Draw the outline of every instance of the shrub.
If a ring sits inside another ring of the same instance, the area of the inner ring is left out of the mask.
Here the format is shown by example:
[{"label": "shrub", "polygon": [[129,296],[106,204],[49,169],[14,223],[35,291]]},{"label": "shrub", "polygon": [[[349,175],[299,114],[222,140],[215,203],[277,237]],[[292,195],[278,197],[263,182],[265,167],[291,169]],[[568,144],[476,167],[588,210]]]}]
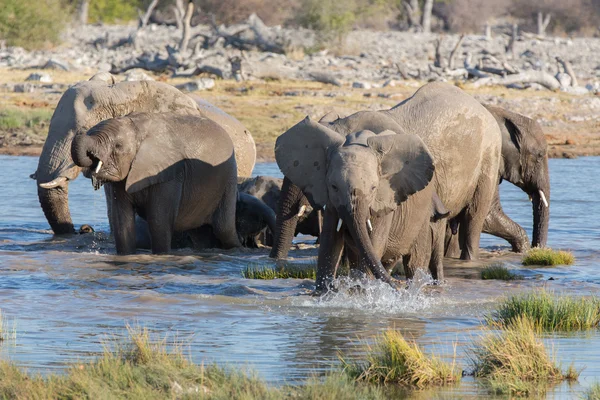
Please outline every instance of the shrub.
[{"label": "shrub", "polygon": [[60,34],[70,13],[70,8],[61,0],[3,0],[0,6],[0,39],[4,39],[9,46],[20,46],[29,49],[33,49],[47,47],[58,43]]},{"label": "shrub", "polygon": [[484,383],[489,387],[490,391],[497,394],[524,395],[528,396],[537,393],[544,392],[546,385],[566,380],[577,380],[579,373],[572,366],[566,371],[562,371],[548,355],[544,345],[536,334],[535,322],[526,317],[518,317],[503,331],[493,332],[489,330],[476,345],[469,350],[475,376],[483,379]]},{"label": "shrub", "polygon": [[142,0],[90,0],[89,8],[88,21],[90,23],[102,22],[107,23],[124,22],[133,20],[137,18],[137,12],[138,8],[143,9],[145,8]]},{"label": "shrub", "polygon": [[411,343],[407,342],[397,330],[386,330],[377,340],[375,347],[369,350],[366,363],[362,362],[349,363],[341,355],[340,357],[345,372],[351,377],[359,382],[376,383],[393,383],[408,387],[421,388],[429,386],[442,386],[456,383],[460,381],[461,374],[454,363],[448,364],[433,356],[426,356],[415,342]]},{"label": "shrub", "polygon": [[356,19],[357,5],[355,0],[342,1],[330,0],[303,0],[297,18],[297,22],[302,26],[316,30],[318,37],[318,41],[324,44],[330,43],[341,44],[344,37],[352,28]]},{"label": "shrub", "polygon": [[589,297],[559,296],[541,289],[540,291],[513,296],[505,300],[491,315],[488,319],[490,322],[509,327],[522,318],[529,318],[538,329],[549,331],[570,331],[587,329],[598,326],[600,322],[600,299],[595,297]]},{"label": "shrub", "polygon": [[481,279],[486,280],[492,280],[490,279],[499,280],[506,280],[504,281],[522,279],[522,276],[514,273],[508,270],[504,265],[500,264],[493,264],[485,267],[481,272]]},{"label": "shrub", "polygon": [[553,250],[549,248],[534,248],[529,250],[523,259],[522,264],[527,266],[530,265],[552,266],[557,265],[571,265],[574,263],[575,259],[571,252]]}]

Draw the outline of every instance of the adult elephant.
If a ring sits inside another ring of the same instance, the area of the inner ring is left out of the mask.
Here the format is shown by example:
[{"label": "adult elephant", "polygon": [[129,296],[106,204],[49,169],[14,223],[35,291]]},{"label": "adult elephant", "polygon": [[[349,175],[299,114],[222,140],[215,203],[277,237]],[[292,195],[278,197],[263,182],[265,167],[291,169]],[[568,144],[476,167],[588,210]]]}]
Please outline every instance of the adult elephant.
[{"label": "adult elephant", "polygon": [[[502,155],[499,167],[499,175],[500,181],[505,180],[512,183],[528,194],[532,201],[533,209],[533,237],[531,243],[531,247],[544,247],[547,242],[549,219],[550,187],[547,148],[547,143],[541,127],[536,121],[521,114],[498,107],[486,105],[487,109],[495,118],[499,126],[502,137]],[[514,252],[523,252],[529,249],[530,245],[525,230],[506,215],[502,209],[498,192],[497,192],[483,227],[483,232],[503,238],[509,242]],[[455,257],[460,254],[460,250],[458,237],[447,238],[446,256]],[[460,219],[454,222],[454,233],[460,224]]]},{"label": "adult elephant", "polygon": [[136,232],[135,219],[136,213],[148,222],[153,254],[169,252],[174,232],[189,231],[209,224],[223,248],[240,247],[235,223],[237,194],[237,169],[232,140],[224,129],[214,121],[203,117],[170,113],[134,113],[126,116],[103,121],[90,129],[87,133],[75,136],[72,144],[71,153],[75,164],[86,169],[86,175],[90,174],[95,188],[102,184],[107,185],[111,207],[109,217],[118,254],[130,254],[136,251]]},{"label": "adult elephant", "polygon": [[240,122],[205,101],[196,101],[168,84],[152,81],[126,82],[116,83],[114,77],[107,73],[101,73],[94,76],[88,81],[81,82],[68,89],[61,98],[51,119],[48,136],[39,160],[37,171],[33,174],[38,184],[38,197],[46,218],[55,234],[68,234],[74,231],[68,204],[68,183],[79,175],[81,168],[74,164],[71,155],[71,142],[76,135],[84,133],[101,121],[135,112],[172,112],[184,115],[200,115],[213,120],[226,130],[233,142],[236,154],[238,176],[250,176],[256,159],[256,151],[253,138]]},{"label": "adult elephant", "polygon": [[[391,128],[391,124],[397,124],[405,132],[415,134],[421,138],[429,150],[436,166],[436,172],[433,180],[436,191],[442,202],[451,213],[449,219],[463,213],[465,217],[465,245],[461,255],[461,259],[477,259],[479,250],[479,238],[485,218],[490,207],[495,191],[500,160],[501,141],[498,125],[491,114],[473,98],[454,86],[442,83],[431,83],[422,87],[411,97],[389,110],[356,113],[345,118],[333,118],[328,114],[320,123],[343,135],[365,129],[378,133]],[[294,218],[286,220],[280,217],[284,215],[293,215],[298,206],[298,199],[307,192],[286,176],[283,186],[288,191],[283,191],[278,214],[278,229],[281,221],[282,227],[279,236],[280,242],[292,241],[288,237],[293,230]],[[276,241],[274,248],[280,244]]]},{"label": "adult elephant", "polygon": [[[498,125],[491,114],[473,98],[454,86],[442,83],[431,83],[422,87],[411,97],[390,110],[375,112],[362,112],[328,123],[336,133],[345,130],[356,132],[366,129],[377,132],[387,129],[388,124],[396,124],[405,132],[416,135],[426,146],[436,168],[431,182],[442,202],[450,212],[450,218],[463,214],[464,247],[460,257],[464,259],[478,259],[480,234],[496,189],[501,147],[501,138]],[[362,258],[361,262],[376,270],[387,280],[391,279],[382,272],[383,266],[370,247],[369,236],[365,234],[367,221],[358,221],[356,216],[367,219],[370,213],[355,206],[364,203],[360,193],[353,195],[356,200],[345,206],[336,208],[327,196],[332,196],[335,189],[329,190],[329,176],[323,172],[332,162],[330,150],[323,150],[323,146],[314,146],[311,134],[308,130],[302,153],[291,152],[280,146],[287,132],[280,137],[276,145],[276,156],[278,164],[286,177],[304,193],[312,204],[319,208],[327,204],[326,215],[329,225],[324,222],[319,257],[317,289],[324,290],[331,277],[331,263],[336,263],[333,248],[337,242],[331,234],[332,213],[358,233],[352,235],[360,251]],[[310,157],[300,159],[303,153],[311,154],[314,159],[310,165]],[[384,194],[394,197],[389,188]],[[403,181],[394,181],[394,185],[402,185]],[[429,203],[421,207],[430,207]],[[325,233],[332,237],[325,238]]]}]

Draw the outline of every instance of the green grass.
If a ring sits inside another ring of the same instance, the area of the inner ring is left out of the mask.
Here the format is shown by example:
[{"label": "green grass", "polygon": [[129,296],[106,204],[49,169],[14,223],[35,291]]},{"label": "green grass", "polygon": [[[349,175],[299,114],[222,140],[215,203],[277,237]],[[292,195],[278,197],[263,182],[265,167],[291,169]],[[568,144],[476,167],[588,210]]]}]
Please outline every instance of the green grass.
[{"label": "green grass", "polygon": [[580,373],[571,366],[564,372],[548,354],[544,345],[538,336],[535,322],[525,317],[518,317],[504,330],[492,331],[490,327],[480,341],[469,350],[475,376],[481,379],[492,393],[519,396],[527,396],[543,394],[548,385],[566,380],[572,381],[577,379]]},{"label": "green grass", "polygon": [[0,398],[45,399],[77,399],[81,398],[124,399],[163,399],[168,398],[187,399],[198,398],[212,400],[237,399],[250,400],[293,399],[322,400],[349,399],[382,400],[386,398],[380,389],[357,384],[341,372],[332,372],[323,379],[314,377],[299,386],[271,387],[251,373],[226,367],[197,365],[183,355],[182,346],[177,344],[168,345],[164,339],[156,341],[152,339],[147,329],[129,329],[129,339],[125,342],[120,342],[111,349],[105,348],[103,355],[91,362],[73,364],[64,374],[43,377],[31,375],[7,361],[0,361]]},{"label": "green grass", "polygon": [[8,108],[0,111],[0,130],[7,130],[23,128],[43,128],[49,125],[54,110],[44,108],[40,109],[26,109]]},{"label": "green grass", "polygon": [[247,279],[259,279],[263,280],[282,279],[309,279],[316,280],[316,264],[289,264],[279,267],[274,267],[255,265],[250,264],[242,272],[242,276]]},{"label": "green grass", "polygon": [[505,281],[522,279],[522,276],[514,273],[509,270],[501,263],[497,263],[485,267],[481,272],[481,279],[486,280],[503,280]]},{"label": "green grass", "polygon": [[585,400],[600,400],[600,382],[596,382],[590,386],[584,393],[583,398]]},{"label": "green grass", "polygon": [[600,298],[594,297],[586,297],[559,295],[543,290],[512,296],[503,301],[488,318],[489,322],[505,326],[512,325],[521,318],[526,317],[532,320],[536,328],[545,331],[573,331],[593,328],[598,326],[600,322]]},{"label": "green grass", "polygon": [[366,362],[347,362],[341,355],[340,358],[345,372],[356,381],[375,384],[395,384],[407,387],[420,389],[431,386],[441,386],[454,384],[460,381],[461,372],[454,363],[449,364],[432,355],[427,357],[415,342],[409,343],[397,330],[388,330],[377,338],[375,346],[369,349]]},{"label": "green grass", "polygon": [[553,250],[549,248],[533,248],[527,252],[521,263],[526,266],[533,265],[549,266],[560,265],[571,265],[574,263],[575,259],[572,253],[567,251]]}]

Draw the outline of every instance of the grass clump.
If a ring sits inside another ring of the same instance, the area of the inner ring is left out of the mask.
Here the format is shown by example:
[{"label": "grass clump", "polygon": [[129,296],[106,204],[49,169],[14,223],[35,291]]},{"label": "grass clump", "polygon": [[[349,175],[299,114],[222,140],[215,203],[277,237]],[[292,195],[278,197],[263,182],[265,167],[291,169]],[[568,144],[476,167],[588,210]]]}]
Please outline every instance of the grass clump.
[{"label": "grass clump", "polygon": [[16,340],[16,327],[13,320],[12,328],[9,324],[8,321],[0,309],[0,343],[11,340]]},{"label": "grass clump", "polygon": [[498,394],[505,394],[521,396],[527,396],[537,393],[544,393],[546,385],[566,380],[577,380],[579,373],[572,366],[566,371],[562,371],[548,355],[544,345],[537,335],[535,322],[526,317],[518,317],[505,330],[487,333],[470,351],[471,361],[474,367],[474,375],[482,379],[488,386],[491,392]]},{"label": "grass clump", "polygon": [[567,251],[554,250],[549,248],[532,248],[527,253],[521,263],[526,266],[533,265],[551,266],[558,265],[571,265],[574,263],[575,259],[572,253]]},{"label": "grass clump", "polygon": [[564,295],[559,295],[543,290],[512,296],[503,301],[487,320],[491,322],[503,326],[509,326],[523,318],[529,318],[537,329],[547,331],[571,331],[582,330],[597,327],[600,323],[600,299],[596,297],[579,297]]},{"label": "grass clump", "polygon": [[294,264],[296,265],[288,264],[280,267],[272,267],[256,265],[248,265],[242,272],[242,276],[247,279],[273,280],[274,279],[309,279],[316,280],[316,266],[313,264]]},{"label": "grass clump", "polygon": [[485,267],[481,272],[481,279],[486,280],[503,280],[505,281],[522,279],[522,276],[514,273],[509,270],[502,264],[492,264]]},{"label": "grass clump", "polygon": [[0,130],[9,130],[23,128],[42,128],[47,127],[51,119],[53,113],[52,110],[46,109],[33,109],[27,110],[11,108],[0,110]]},{"label": "grass clump", "polygon": [[421,389],[430,386],[442,386],[456,383],[460,381],[461,371],[457,369],[455,363],[449,364],[433,356],[426,356],[415,342],[409,343],[397,330],[387,330],[378,338],[374,348],[370,348],[367,357],[367,362],[350,363],[340,357],[345,372],[352,378],[358,382],[362,382],[378,384],[383,383],[390,383],[412,388]]},{"label": "grass clump", "polygon": [[583,399],[586,400],[600,400],[600,383],[597,382],[593,384],[584,392]]}]

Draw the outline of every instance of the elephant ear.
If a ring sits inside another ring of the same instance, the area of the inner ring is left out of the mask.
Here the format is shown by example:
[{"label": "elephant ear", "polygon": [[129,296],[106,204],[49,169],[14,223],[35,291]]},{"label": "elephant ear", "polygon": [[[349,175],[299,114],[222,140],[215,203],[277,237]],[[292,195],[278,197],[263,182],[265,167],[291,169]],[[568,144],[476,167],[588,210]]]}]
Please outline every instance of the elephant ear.
[{"label": "elephant ear", "polygon": [[328,149],[338,147],[343,143],[344,137],[307,117],[277,138],[275,149],[275,157],[278,165],[284,175],[300,188],[315,208],[320,208],[326,205],[328,199],[327,195],[326,176],[327,159]]},{"label": "elephant ear", "polygon": [[128,175],[125,184],[126,193],[133,194],[150,186],[176,179],[178,173],[181,169],[181,163],[183,163],[186,157],[182,150],[185,146],[178,144],[178,139],[176,135],[168,134],[165,130],[169,128],[165,126],[160,127],[155,125],[151,128],[138,120],[135,129],[142,130],[151,129],[150,133],[141,132],[141,136],[145,136],[140,145],[134,158]]},{"label": "elephant ear", "polygon": [[433,159],[426,146],[418,136],[404,133],[396,134],[389,134],[389,131],[384,131],[379,135],[369,138],[367,142],[369,147],[373,149],[378,155],[380,163],[380,179],[375,200],[371,208],[375,215],[388,213],[396,209],[399,204],[404,201],[411,195],[425,188],[431,180],[435,169]]}]

